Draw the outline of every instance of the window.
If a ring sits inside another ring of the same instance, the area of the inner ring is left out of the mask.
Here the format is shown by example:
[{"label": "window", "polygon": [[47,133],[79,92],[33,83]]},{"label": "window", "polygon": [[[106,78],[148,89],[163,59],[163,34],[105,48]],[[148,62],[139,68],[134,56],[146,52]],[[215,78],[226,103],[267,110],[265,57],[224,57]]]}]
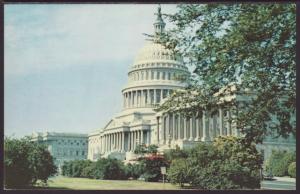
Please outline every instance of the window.
[{"label": "window", "polygon": [[76,152],[76,156],[78,156],[79,152],[77,150]]},{"label": "window", "polygon": [[156,79],[160,79],[160,72],[157,72]]},{"label": "window", "polygon": [[154,73],[155,72],[151,71],[151,80],[155,79],[154,78]]},{"label": "window", "polygon": [[171,74],[169,71],[168,76],[168,80],[170,80]]},{"label": "window", "polygon": [[163,80],[165,80],[165,74],[167,73],[163,72],[162,77]]},{"label": "window", "polygon": [[85,154],[85,152],[83,150],[82,153],[83,157]]}]

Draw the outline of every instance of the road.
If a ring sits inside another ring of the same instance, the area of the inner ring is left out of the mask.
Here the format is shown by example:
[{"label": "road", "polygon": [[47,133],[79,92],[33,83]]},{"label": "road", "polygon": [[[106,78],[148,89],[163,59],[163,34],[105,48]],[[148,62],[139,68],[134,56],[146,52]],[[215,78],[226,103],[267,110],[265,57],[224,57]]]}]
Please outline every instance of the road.
[{"label": "road", "polygon": [[263,180],[261,186],[262,184],[261,189],[274,190],[296,190],[296,183],[291,181],[277,180]]}]

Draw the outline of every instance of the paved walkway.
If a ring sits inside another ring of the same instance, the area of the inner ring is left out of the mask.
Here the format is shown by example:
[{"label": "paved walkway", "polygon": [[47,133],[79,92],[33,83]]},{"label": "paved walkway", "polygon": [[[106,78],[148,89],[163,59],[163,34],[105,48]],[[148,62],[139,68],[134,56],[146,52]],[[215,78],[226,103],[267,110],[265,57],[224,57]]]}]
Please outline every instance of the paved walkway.
[{"label": "paved walkway", "polygon": [[296,182],[296,178],[284,177],[274,177],[274,179],[278,181],[291,182],[295,183]]}]

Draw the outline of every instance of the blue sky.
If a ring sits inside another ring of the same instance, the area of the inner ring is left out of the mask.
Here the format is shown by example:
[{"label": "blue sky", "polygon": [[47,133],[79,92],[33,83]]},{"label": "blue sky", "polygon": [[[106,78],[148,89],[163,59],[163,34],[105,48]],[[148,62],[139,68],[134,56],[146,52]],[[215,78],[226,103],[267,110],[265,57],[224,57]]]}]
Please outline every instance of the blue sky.
[{"label": "blue sky", "polygon": [[[145,43],[145,38],[142,33],[152,33],[157,5],[153,4],[141,5],[129,4],[125,5],[119,4],[112,4],[108,5],[98,4],[91,5],[87,4],[18,4],[4,6],[4,56],[5,68],[4,99],[5,103],[4,112],[5,135],[19,137],[30,134],[34,131],[45,131],[68,132],[88,133],[96,129],[102,128],[122,107],[122,99],[121,90],[127,81],[127,72],[138,51]],[[168,5],[162,5],[162,13],[175,13],[176,5]]]}]

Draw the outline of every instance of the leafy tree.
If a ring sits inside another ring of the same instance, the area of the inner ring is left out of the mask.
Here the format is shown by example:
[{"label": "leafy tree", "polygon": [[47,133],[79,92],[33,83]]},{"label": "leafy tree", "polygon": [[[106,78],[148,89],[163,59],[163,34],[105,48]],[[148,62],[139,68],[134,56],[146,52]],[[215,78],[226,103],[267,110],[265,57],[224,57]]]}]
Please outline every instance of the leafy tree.
[{"label": "leafy tree", "polygon": [[175,159],[183,158],[187,158],[188,157],[188,153],[187,150],[183,150],[178,147],[174,148],[176,149],[172,149],[165,151],[164,156],[167,159],[165,160],[171,161]]},{"label": "leafy tree", "polygon": [[289,165],[288,169],[288,173],[292,178],[296,178],[296,162],[293,162]]},{"label": "leafy tree", "polygon": [[130,178],[131,177],[135,179],[139,178],[144,172],[144,168],[142,164],[138,163],[135,163],[133,164],[130,163],[125,166],[125,171],[126,177]]},{"label": "leafy tree", "polygon": [[271,155],[268,161],[267,162],[267,171],[271,172],[274,176],[280,176],[278,177],[284,176],[288,176],[288,170],[289,166],[291,163],[296,161],[296,157],[295,153],[291,152],[284,151],[278,150],[273,150]]},{"label": "leafy tree", "polygon": [[[237,114],[237,127],[244,133],[247,140],[261,143],[266,136],[274,132],[276,136],[288,137],[296,132],[296,61],[296,5],[291,3],[281,4],[252,4],[248,3],[238,4],[221,4],[211,3],[207,4],[179,4],[177,13],[166,17],[175,24],[174,28],[161,35],[160,41],[168,47],[184,57],[184,62],[194,68],[192,76],[187,80],[189,84],[185,91],[178,91],[158,109],[170,112],[179,110],[187,115],[194,114],[202,110],[210,110],[217,106],[232,107]],[[225,102],[222,106],[216,103],[223,95],[213,96],[217,91],[230,85],[237,85],[237,92],[245,92],[246,88],[254,98],[240,105],[237,101]]]},{"label": "leafy tree", "polygon": [[254,144],[246,143],[245,138],[227,137],[219,137],[212,143],[201,143],[194,148],[189,150],[187,158],[176,159],[172,161],[168,174],[169,180],[173,183],[183,185],[183,183],[189,183],[191,186],[202,189],[241,189],[245,188],[250,189],[260,188],[260,171],[262,163],[262,158],[256,149]]},{"label": "leafy tree", "polygon": [[24,188],[29,187],[34,185],[38,179],[46,183],[49,177],[54,175],[58,171],[55,165],[52,157],[45,146],[31,141],[27,138],[17,139],[8,138],[6,137],[4,141],[4,176],[5,184],[4,182],[6,188]]},{"label": "leafy tree", "polygon": [[162,180],[161,167],[169,167],[170,164],[169,163],[164,157],[155,155],[153,155],[151,156],[142,158],[140,161],[140,164],[143,168],[143,175],[142,173],[141,177],[145,178],[145,181],[158,182],[161,178]]},{"label": "leafy tree", "polygon": [[142,144],[137,146],[136,147],[134,151],[135,154],[141,154],[143,155],[147,153],[150,154],[156,154],[157,152],[158,146],[154,144],[152,144],[148,146],[144,145],[146,144]]},{"label": "leafy tree", "polygon": [[188,171],[189,166],[187,163],[186,159],[180,158],[173,160],[167,173],[167,176],[169,180],[172,184],[178,184],[182,187],[185,185],[183,184],[189,182],[190,178],[188,175]]}]

